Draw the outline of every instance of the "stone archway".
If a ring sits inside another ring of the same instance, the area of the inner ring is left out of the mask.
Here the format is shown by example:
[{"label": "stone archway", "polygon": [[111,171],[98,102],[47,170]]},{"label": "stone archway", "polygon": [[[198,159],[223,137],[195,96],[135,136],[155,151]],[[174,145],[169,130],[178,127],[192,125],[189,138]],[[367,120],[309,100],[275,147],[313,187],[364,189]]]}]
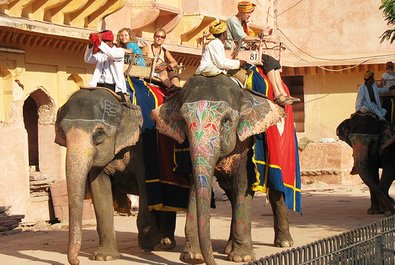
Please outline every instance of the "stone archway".
[{"label": "stone archway", "polygon": [[40,87],[34,91],[24,100],[23,113],[24,124],[28,134],[29,166],[36,171],[45,171],[45,164],[49,164],[42,158],[47,156],[45,156],[48,141],[47,137],[50,137],[49,130],[54,130],[53,127],[55,120],[55,108],[53,99],[48,94],[44,88]]},{"label": "stone archway", "polygon": [[23,108],[23,115],[24,125],[27,133],[28,139],[28,155],[29,165],[30,171],[39,171],[39,157],[38,134],[38,108],[37,104],[31,95],[24,101]]}]

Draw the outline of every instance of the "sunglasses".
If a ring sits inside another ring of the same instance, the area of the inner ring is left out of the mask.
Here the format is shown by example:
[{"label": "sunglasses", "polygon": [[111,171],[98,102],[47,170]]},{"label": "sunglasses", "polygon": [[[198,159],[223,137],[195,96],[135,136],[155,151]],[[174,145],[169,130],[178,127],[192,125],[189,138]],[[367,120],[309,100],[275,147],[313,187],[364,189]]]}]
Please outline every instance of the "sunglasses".
[{"label": "sunglasses", "polygon": [[167,37],[165,36],[159,35],[155,35],[155,38],[159,38],[164,39]]}]

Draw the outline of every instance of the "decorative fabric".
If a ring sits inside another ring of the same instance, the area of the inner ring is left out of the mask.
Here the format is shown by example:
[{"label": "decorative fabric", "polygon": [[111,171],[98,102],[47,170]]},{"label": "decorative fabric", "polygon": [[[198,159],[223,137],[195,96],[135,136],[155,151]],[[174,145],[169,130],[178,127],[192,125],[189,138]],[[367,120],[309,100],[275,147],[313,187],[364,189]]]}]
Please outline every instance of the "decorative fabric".
[{"label": "decorative fabric", "polygon": [[213,21],[209,26],[209,32],[212,34],[219,34],[225,32],[227,29],[226,23],[222,21]]},{"label": "decorative fabric", "polygon": [[148,205],[150,210],[169,211],[186,211],[189,198],[189,183],[191,171],[191,164],[189,154],[188,143],[179,144],[172,139],[164,135],[157,132],[155,128],[155,122],[151,119],[150,114],[152,110],[162,104],[164,100],[164,92],[161,87],[150,84],[137,78],[127,76],[127,87],[130,94],[132,103],[140,106],[143,117],[142,137],[144,148],[145,178],[148,197]]},{"label": "decorative fabric", "polygon": [[[281,135],[277,126],[271,126],[266,132],[255,137],[253,162],[255,166],[256,174],[256,179],[253,188],[254,191],[267,192],[268,188],[283,192],[285,197],[285,202],[288,208],[293,211],[301,212],[301,181],[299,159],[296,132],[294,126],[292,106],[288,105],[285,109],[287,117],[282,119],[284,130]],[[251,72],[247,81],[247,88],[264,94],[273,101],[273,89],[268,79],[264,74],[262,69],[252,65],[249,71]],[[288,88],[283,84],[285,91],[289,94]]]},{"label": "decorative fabric", "polygon": [[246,1],[242,1],[238,3],[238,10],[239,12],[248,13],[253,12],[256,6],[256,4]]}]

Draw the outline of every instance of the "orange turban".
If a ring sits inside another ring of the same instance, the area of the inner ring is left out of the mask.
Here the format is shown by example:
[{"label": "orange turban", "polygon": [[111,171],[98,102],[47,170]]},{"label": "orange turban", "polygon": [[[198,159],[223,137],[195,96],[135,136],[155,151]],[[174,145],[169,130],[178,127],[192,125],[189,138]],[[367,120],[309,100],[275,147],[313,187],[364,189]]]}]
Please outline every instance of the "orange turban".
[{"label": "orange turban", "polygon": [[256,4],[246,1],[242,1],[238,3],[238,10],[239,12],[248,13],[253,12],[256,6]]}]

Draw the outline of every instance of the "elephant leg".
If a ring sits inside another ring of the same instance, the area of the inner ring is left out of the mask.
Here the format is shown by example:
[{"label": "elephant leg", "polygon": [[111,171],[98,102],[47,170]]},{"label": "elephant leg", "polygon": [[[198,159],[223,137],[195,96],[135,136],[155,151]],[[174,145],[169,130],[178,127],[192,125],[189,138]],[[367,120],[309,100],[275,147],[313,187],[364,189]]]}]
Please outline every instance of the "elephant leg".
[{"label": "elephant leg", "polygon": [[98,260],[102,261],[113,260],[119,258],[119,253],[117,249],[116,238],[114,228],[114,217],[113,202],[111,186],[110,177],[102,171],[98,172],[91,172],[90,176],[92,196],[95,211],[97,222],[97,229],[99,236],[99,247],[93,254],[92,260]]},{"label": "elephant leg", "polygon": [[274,245],[277,247],[289,247],[293,246],[294,242],[290,233],[289,229],[288,214],[288,210],[285,204],[284,196],[283,196],[282,192],[277,191],[270,189],[269,192],[269,201],[271,205],[273,213],[274,223],[274,228],[275,234]]},{"label": "elephant leg", "polygon": [[184,248],[180,256],[180,260],[188,264],[200,264],[204,263],[204,259],[200,249],[199,239],[198,237],[197,218],[196,195],[196,191],[194,187],[191,187],[189,199],[188,211],[185,226],[185,243]]},{"label": "elephant leg", "polygon": [[[369,187],[370,197],[371,205],[369,209],[367,211],[368,214],[379,214],[383,212],[380,209],[379,200],[374,190],[374,189]],[[373,177],[371,179],[374,184],[377,185],[379,184],[379,173],[377,168],[375,169],[371,168],[369,174],[369,175]],[[363,181],[362,177],[361,178]]]},{"label": "elephant leg", "polygon": [[[232,213],[232,218],[230,230],[229,237],[228,241],[224,249],[224,253],[228,255],[232,252],[233,246],[233,235],[232,231],[234,231],[234,226],[233,228],[234,223],[233,219],[233,215]],[[224,189],[225,193],[229,200],[231,204],[232,209],[234,209],[235,200],[235,196],[233,194],[230,189]]]},{"label": "elephant leg", "polygon": [[159,228],[160,228],[161,238],[160,245],[158,246],[160,251],[161,250],[168,250],[173,249],[176,245],[175,236],[174,236],[176,225],[176,212],[156,211],[152,211],[155,217],[156,223]]},{"label": "elephant leg", "polygon": [[394,199],[390,197],[389,192],[389,190],[395,178],[395,163],[393,163],[393,154],[395,154],[395,144],[393,144],[387,148],[383,151],[382,158],[383,156],[382,163],[382,169],[383,167],[381,178],[379,184],[380,189],[383,191],[388,198],[392,205],[392,208],[390,209],[391,213],[394,213],[394,208],[395,204]]},{"label": "elephant leg", "polygon": [[[395,212],[394,205],[395,207],[395,202],[393,198],[389,195],[389,190],[391,186],[394,179],[394,177],[395,169],[394,171],[390,171],[386,168],[384,168],[382,174],[381,179],[379,183],[379,187],[383,192],[392,206],[388,209],[383,209],[383,211],[384,213],[388,211],[391,213],[389,214],[394,214]],[[393,167],[395,166],[390,165]]]},{"label": "elephant leg", "polygon": [[255,253],[253,249],[252,243],[251,230],[251,211],[253,195],[254,193],[247,187],[248,185],[246,174],[236,177],[235,183],[235,194],[234,203],[232,203],[232,212],[231,237],[232,247],[230,252],[228,255],[228,259],[235,262],[249,262],[255,259]]},{"label": "elephant leg", "polygon": [[[393,201],[380,187],[378,183],[378,176],[378,168],[361,162],[356,164],[360,176],[364,183],[369,187],[371,194],[371,198],[374,198],[370,201],[374,204],[377,199],[378,206],[373,206],[376,208],[378,213],[382,213],[386,211],[393,211]],[[367,213],[372,213],[370,208]],[[374,209],[373,214],[376,210]]]}]

